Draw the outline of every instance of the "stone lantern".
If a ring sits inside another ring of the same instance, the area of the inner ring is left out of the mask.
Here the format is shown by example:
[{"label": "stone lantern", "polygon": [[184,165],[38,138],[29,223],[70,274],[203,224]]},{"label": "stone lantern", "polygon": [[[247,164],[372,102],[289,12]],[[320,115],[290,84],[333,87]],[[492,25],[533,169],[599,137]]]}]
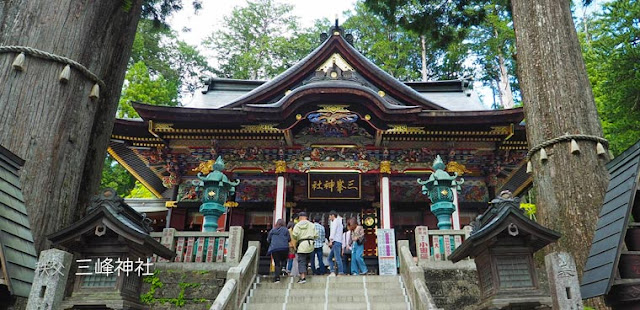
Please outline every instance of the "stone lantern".
[{"label": "stone lantern", "polygon": [[452,176],[444,170],[446,166],[438,154],[432,166],[435,171],[432,173],[427,181],[417,180],[418,183],[422,185],[422,193],[428,196],[431,201],[431,212],[437,217],[439,229],[452,229],[451,216],[456,209],[455,205],[453,204],[454,198],[453,190],[460,190],[460,186],[464,181],[464,179],[456,180],[458,178],[458,174],[456,173]]},{"label": "stone lantern", "polygon": [[232,182],[228,178],[222,171],[225,167],[222,157],[218,157],[213,166],[213,170],[204,177],[202,177],[202,173],[198,173],[198,178],[202,181],[201,185],[204,189],[202,199],[202,204],[199,211],[203,214],[204,218],[202,229],[203,232],[213,232],[217,231],[218,225],[218,219],[225,211],[224,205],[229,195],[235,193],[235,188],[239,183],[239,181]]},{"label": "stone lantern", "polygon": [[468,238],[448,258],[455,263],[467,257],[474,258],[476,264],[480,288],[482,293],[482,300],[477,309],[551,309],[552,302],[550,295],[545,295],[540,289],[536,274],[533,257],[533,253],[558,239],[560,234],[544,227],[531,220],[519,207],[519,199],[512,197],[510,192],[506,191],[491,202],[490,208],[473,223],[473,230]]}]

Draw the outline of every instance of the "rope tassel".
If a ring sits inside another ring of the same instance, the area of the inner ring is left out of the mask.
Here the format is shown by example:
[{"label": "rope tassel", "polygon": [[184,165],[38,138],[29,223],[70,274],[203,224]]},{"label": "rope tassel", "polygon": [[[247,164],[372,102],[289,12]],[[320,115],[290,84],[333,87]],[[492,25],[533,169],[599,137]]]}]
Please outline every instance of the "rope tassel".
[{"label": "rope tassel", "polygon": [[59,75],[59,81],[62,83],[66,83],[69,81],[70,75],[70,66],[68,65],[66,65]]},{"label": "rope tassel", "polygon": [[24,71],[25,69],[24,65],[25,61],[25,57],[26,59],[24,52],[18,54],[14,60],[13,65],[12,63],[13,68],[17,71]]},{"label": "rope tassel", "polygon": [[598,155],[602,156],[606,154],[606,152],[603,146],[599,141],[596,146],[597,154]]},{"label": "rope tassel", "polygon": [[546,152],[544,148],[541,148],[540,151],[540,162],[544,162],[548,160],[548,157]]},{"label": "rope tassel", "polygon": [[527,163],[527,166],[526,173],[532,173],[532,164],[529,160]]},{"label": "rope tassel", "polygon": [[572,154],[578,154],[580,153],[580,149],[575,139],[572,139],[571,142],[571,148],[570,150]]},{"label": "rope tassel", "polygon": [[98,84],[94,84],[91,90],[89,97],[94,100],[99,99],[100,95],[99,97],[100,88]]}]

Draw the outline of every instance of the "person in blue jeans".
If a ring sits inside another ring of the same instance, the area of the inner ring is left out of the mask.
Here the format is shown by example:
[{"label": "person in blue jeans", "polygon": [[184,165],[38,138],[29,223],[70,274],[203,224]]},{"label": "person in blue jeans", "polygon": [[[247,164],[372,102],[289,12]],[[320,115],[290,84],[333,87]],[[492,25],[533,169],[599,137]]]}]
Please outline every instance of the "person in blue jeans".
[{"label": "person in blue jeans", "polygon": [[357,224],[357,220],[354,218],[349,219],[347,227],[351,232],[352,247],[351,266],[351,274],[356,275],[358,274],[363,275],[367,273],[368,269],[364,261],[363,255],[364,249],[364,240],[365,236],[363,227]]},{"label": "person in blue jeans", "polygon": [[[314,226],[319,237],[315,241],[314,250],[312,254],[311,260],[311,264],[312,272],[316,275],[322,275],[326,273],[326,268],[323,262],[323,247],[325,240],[325,228],[320,222],[321,219],[319,215],[316,215],[313,219]],[[318,261],[318,266],[316,269],[316,258]]]},{"label": "person in blue jeans", "polygon": [[[330,276],[335,276],[337,273],[343,275],[344,273],[344,267],[342,261],[342,244],[344,243],[343,236],[343,228],[342,217],[339,216],[336,211],[332,210],[329,214],[329,218],[331,222],[330,227],[329,245],[331,249],[328,259],[331,272]],[[336,259],[334,264],[333,259]]]}]

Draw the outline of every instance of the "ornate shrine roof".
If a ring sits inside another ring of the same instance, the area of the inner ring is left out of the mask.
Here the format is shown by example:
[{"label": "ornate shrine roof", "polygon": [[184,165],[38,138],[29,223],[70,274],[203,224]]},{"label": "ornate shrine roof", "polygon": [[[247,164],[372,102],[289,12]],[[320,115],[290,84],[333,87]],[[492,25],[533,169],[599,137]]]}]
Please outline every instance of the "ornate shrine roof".
[{"label": "ornate shrine roof", "polygon": [[[188,174],[195,159],[209,159],[208,149],[213,141],[219,141],[220,152],[244,160],[253,150],[241,145],[244,141],[254,145],[262,160],[243,163],[245,168],[271,173],[275,171],[274,160],[285,160],[289,170],[304,171],[314,167],[337,167],[339,161],[348,161],[350,166],[363,172],[376,171],[379,160],[384,160],[383,149],[390,145],[390,157],[397,158],[394,173],[412,168],[404,162],[418,163],[433,151],[451,153],[454,140],[462,152],[499,152],[509,164],[503,165],[510,172],[514,156],[509,151],[521,152],[526,149],[526,135],[522,122],[524,115],[522,108],[503,110],[487,110],[469,88],[469,81],[463,80],[421,82],[400,82],[369,61],[350,44],[342,29],[336,26],[320,46],[285,72],[268,81],[233,80],[212,78],[206,82],[206,88],[184,107],[153,106],[142,103],[131,103],[142,119],[116,120],[108,152],[158,197],[172,195],[164,185],[176,181],[168,170],[178,167]],[[475,163],[474,173],[478,174],[485,164]],[[335,161],[318,166],[312,161]],[[320,155],[313,154],[315,148],[327,151]],[[327,128],[323,122],[334,122]],[[172,149],[165,155],[161,149]]]}]

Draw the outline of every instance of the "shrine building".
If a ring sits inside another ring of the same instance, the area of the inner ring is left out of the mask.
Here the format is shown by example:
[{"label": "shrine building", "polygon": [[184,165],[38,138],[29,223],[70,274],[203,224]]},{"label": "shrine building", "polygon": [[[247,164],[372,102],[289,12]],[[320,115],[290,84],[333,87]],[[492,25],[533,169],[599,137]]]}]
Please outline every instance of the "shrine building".
[{"label": "shrine building", "polygon": [[[209,161],[221,156],[225,164],[224,172],[230,179],[241,181],[226,204],[227,211],[219,220],[219,230],[234,226],[244,226],[246,240],[266,241],[266,233],[278,218],[289,220],[299,211],[306,211],[312,219],[318,214],[327,226],[329,210],[336,210],[344,217],[357,217],[370,235],[377,228],[394,228],[397,239],[413,240],[414,226],[422,225],[437,230],[437,218],[430,212],[428,197],[422,194],[417,179],[428,180],[436,154],[441,156],[448,172],[456,172],[465,179],[454,202],[458,210],[452,215],[453,229],[459,229],[484,212],[490,198],[506,188],[516,195],[522,195],[532,182],[525,170],[527,148],[523,109],[489,110],[483,106],[466,80],[419,82],[402,82],[380,69],[352,46],[353,37],[336,26],[323,36],[324,42],[302,60],[268,82],[211,78],[206,83],[206,87],[185,107],[154,106],[141,103],[132,103],[141,119],[116,119],[108,152],[159,199],[140,202],[128,201],[129,205],[143,211],[153,220],[156,232],[168,227],[199,232],[203,221],[199,209],[202,192],[197,175]],[[375,256],[375,238],[366,238],[365,255]]]}]

